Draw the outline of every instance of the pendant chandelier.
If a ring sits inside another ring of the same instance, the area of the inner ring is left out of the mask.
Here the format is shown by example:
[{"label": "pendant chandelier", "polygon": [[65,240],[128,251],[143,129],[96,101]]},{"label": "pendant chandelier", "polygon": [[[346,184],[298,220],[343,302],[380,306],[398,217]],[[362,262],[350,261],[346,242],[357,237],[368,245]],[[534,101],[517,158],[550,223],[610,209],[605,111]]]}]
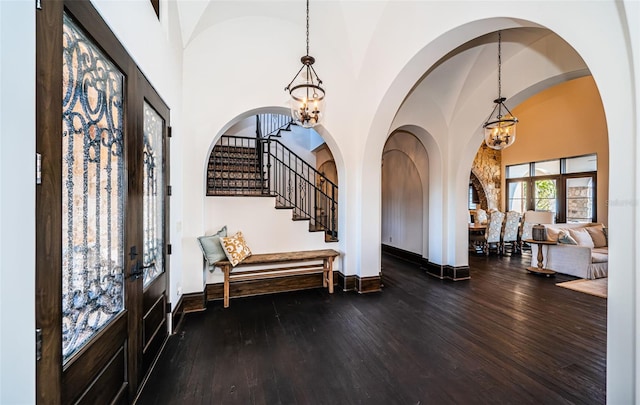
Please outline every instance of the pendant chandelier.
[{"label": "pendant chandelier", "polygon": [[322,81],[318,76],[313,67],[315,60],[309,53],[309,0],[306,0],[306,55],[301,58],[302,66],[292,80],[284,89],[290,93],[291,114],[295,122],[304,127],[309,128],[318,124],[321,120],[324,109],[324,102],[325,92],[322,86]]},{"label": "pendant chandelier", "polygon": [[518,120],[505,105],[506,98],[501,96],[501,33],[499,30],[498,35],[498,98],[494,100],[495,105],[491,114],[483,125],[486,145],[492,149],[501,150],[510,146],[515,142],[516,134],[516,124]]}]

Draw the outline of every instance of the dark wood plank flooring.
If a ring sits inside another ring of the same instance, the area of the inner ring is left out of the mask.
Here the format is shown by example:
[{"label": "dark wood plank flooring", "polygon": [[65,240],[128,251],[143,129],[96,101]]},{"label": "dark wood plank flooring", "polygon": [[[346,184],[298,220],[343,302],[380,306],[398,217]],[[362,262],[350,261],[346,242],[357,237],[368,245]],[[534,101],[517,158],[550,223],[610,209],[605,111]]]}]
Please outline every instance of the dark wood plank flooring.
[{"label": "dark wood plank flooring", "polygon": [[210,303],[207,311],[187,315],[181,331],[170,338],[139,399],[138,404],[529,404],[605,404],[606,300],[555,286],[556,282],[574,279],[563,275],[550,278],[528,274],[523,269],[531,258],[525,254],[501,257],[470,256],[471,280],[452,282],[428,277],[414,265],[390,256],[383,256],[383,292],[366,295],[336,291],[333,295],[321,289],[231,300],[231,307],[223,310],[221,301]]}]

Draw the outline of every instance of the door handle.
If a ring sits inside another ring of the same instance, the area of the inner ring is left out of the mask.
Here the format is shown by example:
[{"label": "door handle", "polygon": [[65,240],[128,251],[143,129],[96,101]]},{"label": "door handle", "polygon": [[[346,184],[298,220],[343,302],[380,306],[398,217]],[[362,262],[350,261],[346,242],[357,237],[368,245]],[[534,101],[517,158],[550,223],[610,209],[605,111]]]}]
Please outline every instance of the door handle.
[{"label": "door handle", "polygon": [[130,276],[130,278],[134,279],[134,280],[139,278],[139,277],[143,276],[144,272],[144,270],[150,268],[155,267],[156,263],[154,262],[153,262],[146,266],[141,265],[139,260],[137,260],[135,264],[131,267]]}]

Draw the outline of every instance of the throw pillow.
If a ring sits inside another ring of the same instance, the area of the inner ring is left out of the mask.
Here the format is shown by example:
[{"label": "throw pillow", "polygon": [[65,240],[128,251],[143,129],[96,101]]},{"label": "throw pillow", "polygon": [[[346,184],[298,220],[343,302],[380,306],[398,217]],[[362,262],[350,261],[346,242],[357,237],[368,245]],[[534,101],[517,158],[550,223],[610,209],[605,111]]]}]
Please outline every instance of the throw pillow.
[{"label": "throw pillow", "polygon": [[590,226],[585,228],[590,235],[593,241],[595,247],[603,247],[607,246],[607,239],[602,225],[600,224],[594,226]]},{"label": "throw pillow", "polygon": [[232,265],[234,267],[252,254],[245,240],[241,231],[238,231],[235,235],[228,237],[220,237],[221,244],[223,248],[227,258]]},{"label": "throw pillow", "polygon": [[220,237],[227,237],[227,229],[226,225],[214,234],[207,236],[202,236],[197,238],[201,249],[206,260],[209,265],[213,265],[216,261],[224,260],[226,256],[220,242]]},{"label": "throw pillow", "polygon": [[559,234],[561,230],[564,230],[561,228],[553,227],[545,225],[546,230],[547,234],[547,240],[557,242],[558,240]]},{"label": "throw pillow", "polygon": [[588,231],[584,228],[573,228],[568,230],[572,236],[576,241],[579,246],[584,246],[592,248],[594,247],[593,239],[591,237]]},{"label": "throw pillow", "polygon": [[577,245],[577,241],[573,238],[567,230],[561,230],[558,234],[558,243],[562,244],[566,244]]}]

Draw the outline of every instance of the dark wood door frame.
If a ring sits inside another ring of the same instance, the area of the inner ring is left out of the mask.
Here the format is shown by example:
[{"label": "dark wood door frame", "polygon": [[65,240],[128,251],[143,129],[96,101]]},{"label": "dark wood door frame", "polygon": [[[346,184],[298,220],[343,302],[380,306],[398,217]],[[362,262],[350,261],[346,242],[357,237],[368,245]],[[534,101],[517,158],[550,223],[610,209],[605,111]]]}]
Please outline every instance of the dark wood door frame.
[{"label": "dark wood door frame", "polygon": [[[124,377],[114,397],[119,403],[129,403],[135,397],[148,366],[143,365],[142,319],[144,315],[141,278],[130,277],[137,259],[126,254],[124,264],[125,290],[125,310],[112,321],[108,329],[97,334],[101,344],[90,344],[81,350],[82,359],[74,358],[62,367],[62,312],[61,308],[62,282],[62,240],[60,236],[62,227],[62,151],[60,137],[62,130],[62,87],[63,11],[73,17],[125,76],[124,98],[125,161],[127,170],[125,250],[137,245],[141,252],[142,230],[141,206],[142,196],[142,100],[149,99],[155,108],[164,113],[165,124],[169,126],[169,109],[156,93],[121,44],[89,1],[65,0],[46,1],[36,15],[36,151],[42,155],[42,184],[36,188],[36,312],[36,326],[42,332],[42,354],[36,366],[36,399],[38,403],[57,404],[75,401],[82,394],[85,400],[101,399],[99,386],[90,389],[79,377],[93,372],[90,378],[97,382],[98,378],[110,378],[117,383],[112,375],[100,371],[121,369]],[[166,271],[156,284],[166,286],[168,276]],[[157,285],[154,291],[163,291]]]}]

